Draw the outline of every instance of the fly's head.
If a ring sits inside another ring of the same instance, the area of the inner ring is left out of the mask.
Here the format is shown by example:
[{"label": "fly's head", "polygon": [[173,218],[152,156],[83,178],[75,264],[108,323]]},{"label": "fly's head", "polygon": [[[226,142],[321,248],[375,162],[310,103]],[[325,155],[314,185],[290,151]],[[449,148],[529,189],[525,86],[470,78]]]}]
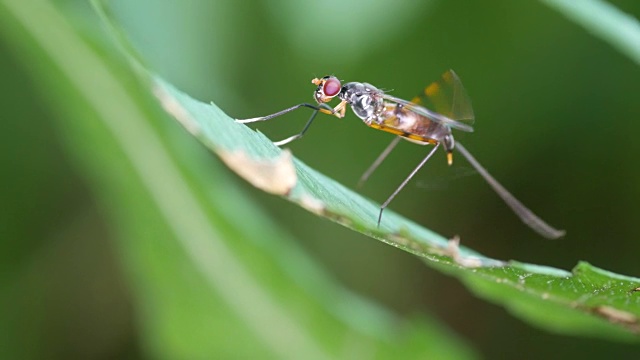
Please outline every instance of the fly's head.
[{"label": "fly's head", "polygon": [[340,80],[333,76],[325,76],[322,78],[316,78],[312,80],[312,84],[318,85],[314,93],[314,97],[317,103],[320,104],[326,103],[330,101],[335,97],[341,93],[342,87]]}]

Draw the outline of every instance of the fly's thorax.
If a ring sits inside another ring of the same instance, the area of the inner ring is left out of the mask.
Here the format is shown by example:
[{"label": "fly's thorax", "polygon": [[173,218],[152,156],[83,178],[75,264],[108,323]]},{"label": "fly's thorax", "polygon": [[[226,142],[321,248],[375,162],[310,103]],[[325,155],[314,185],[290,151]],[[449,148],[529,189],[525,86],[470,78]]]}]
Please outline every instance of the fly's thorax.
[{"label": "fly's thorax", "polygon": [[366,83],[351,82],[344,85],[339,95],[340,99],[346,101],[351,107],[354,113],[365,122],[378,121],[379,118],[384,108],[383,95],[382,91],[370,84]]}]

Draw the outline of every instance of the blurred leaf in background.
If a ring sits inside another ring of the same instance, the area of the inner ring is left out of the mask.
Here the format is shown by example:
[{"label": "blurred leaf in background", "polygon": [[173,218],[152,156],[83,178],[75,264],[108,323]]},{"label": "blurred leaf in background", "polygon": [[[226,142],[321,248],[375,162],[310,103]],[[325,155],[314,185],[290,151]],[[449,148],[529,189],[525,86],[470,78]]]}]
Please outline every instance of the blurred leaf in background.
[{"label": "blurred leaf in background", "polygon": [[[475,133],[463,139],[483,163],[528,205],[568,230],[568,238],[552,243],[539,240],[518,222],[476,175],[449,182],[448,188],[430,191],[416,187],[406,189],[392,208],[443,234],[460,234],[464,243],[492,256],[569,268],[582,259],[617,272],[638,276],[636,229],[639,170],[633,166],[639,143],[631,136],[638,131],[638,65],[541,3],[500,1],[487,4],[456,2],[403,3],[381,2],[361,12],[355,2],[347,7],[325,2],[302,8],[294,1],[269,2],[199,1],[172,2],[112,1],[109,5],[151,67],[199,99],[212,99],[236,118],[263,115],[311,98],[310,78],[330,72],[345,80],[368,81],[407,99],[448,67],[459,72],[473,100],[478,120]],[[1,5],[2,61],[4,116],[2,135],[2,270],[3,331],[7,358],[44,357],[174,357],[191,358],[205,354],[262,355],[261,342],[241,336],[252,332],[209,293],[207,279],[177,246],[170,225],[142,180],[145,176],[99,120],[97,108],[85,99],[93,94],[109,108],[123,107],[121,92],[99,86],[99,71],[73,86],[46,53],[28,34],[24,18],[48,31],[50,45],[86,74],[86,59],[66,44],[48,14],[32,2],[8,1]],[[452,280],[433,273],[414,258],[319,219],[243,185],[238,186],[220,166],[151,103],[129,71],[105,49],[95,15],[82,1],[57,1],[67,24],[72,23],[119,81],[149,123],[190,192],[223,239],[244,239],[230,221],[232,212],[264,208],[286,230],[273,230],[273,238],[284,238],[288,232],[342,284],[410,319],[417,313],[432,312],[475,345],[485,357],[510,356],[580,356],[584,358],[623,355],[633,350],[630,345],[554,336],[524,325],[496,307],[476,300]],[[353,184],[390,138],[369,130],[352,118],[319,121],[305,139],[291,146],[297,157],[346,184]],[[421,149],[406,143],[365,187],[365,194],[381,201],[423,155]],[[233,240],[225,244],[254,269],[282,269],[281,265],[260,266],[274,259],[256,252],[254,245]],[[282,138],[299,130],[304,120],[298,115],[258,127],[272,138]],[[429,184],[450,174],[443,162],[430,164],[417,179]],[[639,16],[638,3],[630,0],[610,2],[628,14]],[[205,205],[236,192],[222,213]],[[262,275],[269,289],[280,289],[278,270]],[[424,350],[425,326],[406,340]],[[208,342],[207,331],[224,332],[226,341]],[[289,303],[322,312],[312,300]],[[223,184],[224,193],[205,187],[205,183]],[[324,332],[342,326],[335,324],[307,331]],[[270,223],[263,215],[254,215],[257,224]],[[323,349],[335,355],[338,343]],[[373,318],[387,318],[374,307]],[[245,201],[261,201],[261,206],[245,205]],[[265,254],[274,242],[264,240]],[[155,155],[144,158],[153,166]]]}]

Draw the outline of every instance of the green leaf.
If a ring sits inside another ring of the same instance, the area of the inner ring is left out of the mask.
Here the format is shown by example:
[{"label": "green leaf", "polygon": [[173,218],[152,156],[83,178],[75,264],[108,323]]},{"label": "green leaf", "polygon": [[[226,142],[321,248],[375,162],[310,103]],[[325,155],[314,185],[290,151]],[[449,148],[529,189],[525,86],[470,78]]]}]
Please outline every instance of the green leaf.
[{"label": "green leaf", "polygon": [[[295,158],[290,160],[288,153],[275,146],[263,135],[235,122],[214,104],[205,104],[189,97],[161,79],[156,78],[155,93],[166,110],[181,122],[183,126],[220,157],[233,169],[250,182],[254,181],[258,174],[265,178],[264,182],[279,186],[283,182],[294,185],[282,191],[268,189],[312,212],[376,239],[422,257],[427,264],[459,278],[478,295],[505,306],[518,316],[538,326],[557,332],[617,339],[640,340],[640,293],[634,289],[640,287],[640,279],[615,275],[583,263],[579,264],[571,273],[558,269],[515,262],[506,262],[485,257],[470,249],[450,243],[448,239],[434,233],[390,211],[386,212],[379,229],[376,225],[379,206],[314,170]],[[297,181],[282,178],[281,168],[291,166],[295,169]],[[252,168],[256,172],[246,172]]]},{"label": "green leaf", "polygon": [[[291,159],[287,150],[281,150],[262,134],[236,122],[225,114],[214,104],[205,104],[189,97],[161,79],[155,78],[155,93],[165,109],[179,120],[181,124],[249,182],[253,182],[258,174],[276,187],[282,182],[294,185],[280,195],[306,209],[354,230],[421,257],[429,265],[459,278],[478,295],[507,307],[515,314],[537,325],[557,332],[620,339],[640,340],[640,292],[633,290],[640,286],[640,279],[621,276],[601,270],[582,262],[570,273],[559,269],[515,262],[506,262],[486,257],[432,232],[390,211],[386,212],[379,229],[376,224],[379,206],[312,169],[296,158]],[[284,180],[280,171],[284,167],[295,168],[297,181]],[[247,168],[253,168],[256,172],[247,172]]]},{"label": "green leaf", "polygon": [[192,134],[216,154],[233,170],[259,188],[280,195],[310,211],[366,235],[421,257],[428,265],[459,278],[478,295],[506,307],[515,315],[543,328],[562,333],[638,341],[640,337],[640,293],[636,290],[640,285],[640,279],[611,274],[582,262],[570,273],[564,270],[512,261],[508,262],[489,258],[445,238],[391,211],[386,211],[379,228],[377,224],[379,205],[353,192],[326,176],[316,171],[277,147],[264,135],[236,122],[212,103],[208,104],[195,100],[154,75],[154,93],[166,111],[173,116]]}]

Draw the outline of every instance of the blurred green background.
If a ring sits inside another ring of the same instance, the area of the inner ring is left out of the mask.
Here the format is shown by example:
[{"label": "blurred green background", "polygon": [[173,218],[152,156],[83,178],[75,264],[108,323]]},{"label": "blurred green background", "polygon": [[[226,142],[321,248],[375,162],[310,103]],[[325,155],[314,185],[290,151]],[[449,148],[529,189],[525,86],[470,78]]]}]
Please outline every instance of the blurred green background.
[{"label": "blurred green background", "polygon": [[[331,73],[346,81],[365,81],[392,91],[396,97],[410,98],[449,67],[457,71],[473,101],[476,117],[475,133],[456,137],[517,197],[551,224],[567,230],[566,238],[553,242],[541,239],[523,225],[461,157],[449,169],[441,152],[425,167],[391,205],[392,209],[445,236],[460,235],[463,244],[488,256],[571,269],[580,259],[617,273],[640,277],[638,229],[640,168],[636,167],[640,146],[634,135],[640,132],[640,66],[541,2],[367,1],[140,1],[109,1],[111,10],[151,69],[197,99],[213,101],[232,117],[243,118],[265,115],[312,98],[311,78]],[[143,290],[130,280],[131,264],[124,267],[108,204],[98,199],[95,176],[85,174],[58,130],[60,113],[53,109],[46,91],[33,73],[42,66],[6,36],[0,38],[0,65],[4,114],[0,136],[2,173],[0,231],[2,331],[12,332],[1,348],[25,358],[137,358],[149,355],[140,339],[140,319],[145,311],[135,299]],[[638,349],[630,345],[551,334],[523,323],[500,308],[476,299],[456,281],[431,270],[415,257],[316,217],[280,199],[261,192],[238,180],[243,191],[343,286],[409,319],[420,314],[431,314],[486,357],[620,357]],[[297,158],[353,189],[359,177],[391,139],[390,135],[368,129],[350,112],[345,119],[319,118],[305,137],[289,146]],[[404,142],[360,191],[367,196],[382,202],[425,154],[426,149]],[[96,44],[109,44],[91,7],[85,1],[55,1],[75,27]],[[277,141],[301,130],[309,112],[301,111],[255,127]],[[640,17],[640,4],[634,0],[609,1],[625,13]]]}]

